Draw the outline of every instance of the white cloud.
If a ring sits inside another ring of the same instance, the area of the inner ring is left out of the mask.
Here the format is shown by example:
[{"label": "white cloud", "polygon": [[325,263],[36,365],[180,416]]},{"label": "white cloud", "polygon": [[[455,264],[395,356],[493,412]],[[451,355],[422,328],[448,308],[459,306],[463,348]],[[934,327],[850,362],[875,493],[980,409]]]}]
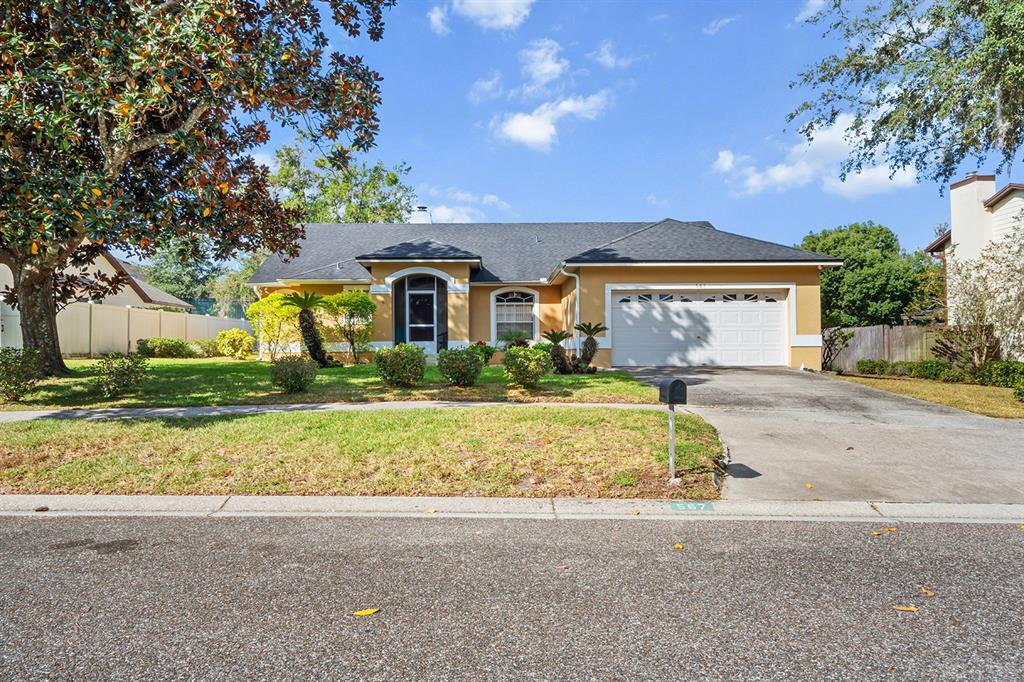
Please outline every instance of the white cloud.
[{"label": "white cloud", "polygon": [[569,61],[558,56],[562,49],[559,43],[549,38],[545,38],[532,41],[518,54],[523,74],[536,86],[544,85],[562,76],[569,68]]},{"label": "white cloud", "polygon": [[647,203],[654,207],[663,208],[669,208],[670,202],[666,199],[657,197],[654,193],[649,193],[646,198]]},{"label": "white cloud", "polygon": [[490,78],[480,79],[474,82],[467,96],[472,103],[479,104],[485,100],[492,99],[499,97],[503,94],[503,89],[501,75],[500,71],[495,70]]},{"label": "white cloud", "polygon": [[511,210],[511,205],[496,195],[494,194],[485,194],[481,199],[481,203],[486,206],[493,206],[501,210],[506,211]]},{"label": "white cloud", "polygon": [[447,9],[442,6],[438,5],[431,8],[427,13],[429,24],[432,31],[438,35],[447,35],[450,31],[447,22]]},{"label": "white cloud", "polygon": [[769,166],[759,167],[747,156],[738,155],[728,149],[720,150],[711,168],[716,173],[729,176],[739,187],[737,195],[756,195],[768,190],[783,192],[818,182],[823,190],[852,200],[916,184],[916,175],[911,169],[903,169],[890,176],[890,170],[884,166],[869,167],[857,174],[848,176],[845,181],[839,179],[840,164],[849,155],[852,146],[845,133],[854,120],[850,114],[840,114],[833,126],[819,130],[811,142],[802,142],[790,147],[783,161]]},{"label": "white cloud", "polygon": [[626,68],[630,66],[635,62],[635,58],[615,54],[614,45],[611,40],[603,40],[595,51],[587,54],[587,57],[595,61],[606,68],[610,69],[621,68]]},{"label": "white cloud", "polygon": [[825,0],[805,0],[801,10],[795,18],[795,22],[803,22],[816,14],[824,8],[825,4]]},{"label": "white cloud", "polygon": [[553,143],[557,138],[556,122],[568,116],[589,120],[594,120],[611,105],[611,93],[607,90],[603,90],[587,97],[571,97],[544,103],[529,113],[517,113],[507,114],[492,121],[492,128],[499,137],[518,143],[539,151],[549,151]]},{"label": "white cloud", "polygon": [[519,26],[528,16],[535,0],[453,0],[452,9],[457,13],[472,21],[482,28],[500,30],[510,30]]},{"label": "white cloud", "polygon": [[717,18],[702,29],[702,31],[705,35],[712,36],[716,35],[720,31],[729,24],[737,20],[740,17],[738,15],[734,16]]},{"label": "white cloud", "polygon": [[436,223],[455,223],[478,222],[483,216],[483,212],[476,208],[470,206],[456,205],[451,206],[442,204],[430,207],[430,213],[432,221]]}]

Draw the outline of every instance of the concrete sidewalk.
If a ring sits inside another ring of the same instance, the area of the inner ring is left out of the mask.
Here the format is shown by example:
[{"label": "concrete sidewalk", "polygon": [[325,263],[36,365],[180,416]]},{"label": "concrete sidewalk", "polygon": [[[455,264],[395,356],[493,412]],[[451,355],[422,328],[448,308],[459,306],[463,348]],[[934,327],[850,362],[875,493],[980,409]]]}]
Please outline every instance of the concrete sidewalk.
[{"label": "concrete sidewalk", "polygon": [[203,417],[244,416],[265,414],[299,412],[377,411],[439,408],[446,409],[509,407],[555,407],[601,409],[630,409],[667,411],[666,406],[654,404],[608,403],[446,401],[445,401],[423,401],[342,402],[206,406],[160,407],[125,407],[115,408],[0,411],[0,423],[28,421],[39,419],[63,419],[96,420],[190,418]]},{"label": "concrete sidewalk", "polygon": [[0,495],[0,516],[32,515],[42,517],[55,515],[136,516],[196,516],[219,517],[254,516],[297,516],[542,519],[555,520],[580,519],[632,519],[677,521],[718,520],[854,521],[859,522],[1024,523],[1024,505],[996,504],[897,503],[862,501],[731,501],[697,502],[693,501],[555,498],[408,497],[235,496]]}]

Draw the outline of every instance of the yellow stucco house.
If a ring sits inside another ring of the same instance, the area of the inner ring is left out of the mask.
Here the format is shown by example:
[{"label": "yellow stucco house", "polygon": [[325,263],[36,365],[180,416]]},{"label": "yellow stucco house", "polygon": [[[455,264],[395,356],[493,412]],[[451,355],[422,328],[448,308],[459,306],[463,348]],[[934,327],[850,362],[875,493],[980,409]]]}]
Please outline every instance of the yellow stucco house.
[{"label": "yellow stucco house", "polygon": [[354,288],[367,289],[378,305],[372,342],[377,348],[399,342],[417,343],[429,353],[482,341],[497,345],[504,332],[519,331],[538,341],[547,329],[572,330],[577,321],[602,323],[609,329],[599,339],[598,366],[688,366],[692,365],[820,367],[820,271],[842,263],[831,257],[718,230],[709,223],[667,219],[655,222],[432,224],[308,224],[299,255],[288,262],[274,255],[249,280],[262,296],[277,291],[312,291],[324,294]]}]

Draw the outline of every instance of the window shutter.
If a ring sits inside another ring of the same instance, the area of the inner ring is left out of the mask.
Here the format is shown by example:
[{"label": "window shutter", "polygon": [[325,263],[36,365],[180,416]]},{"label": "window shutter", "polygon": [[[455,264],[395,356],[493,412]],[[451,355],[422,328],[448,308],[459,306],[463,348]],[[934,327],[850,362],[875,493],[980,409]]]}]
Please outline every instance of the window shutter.
[{"label": "window shutter", "polygon": [[436,323],[436,339],[438,351],[439,350],[448,348],[448,314],[447,285],[445,281],[439,278],[435,280],[436,282],[436,315],[435,319]]},{"label": "window shutter", "polygon": [[393,284],[392,289],[393,325],[394,323],[393,338],[395,344],[406,342],[406,279],[402,278]]}]

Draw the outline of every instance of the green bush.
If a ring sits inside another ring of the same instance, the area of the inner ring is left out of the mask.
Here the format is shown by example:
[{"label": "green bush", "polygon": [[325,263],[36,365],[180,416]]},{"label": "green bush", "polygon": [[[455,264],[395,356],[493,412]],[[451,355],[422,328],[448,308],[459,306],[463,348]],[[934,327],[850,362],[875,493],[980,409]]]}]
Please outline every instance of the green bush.
[{"label": "green bush", "polygon": [[111,353],[100,360],[97,365],[94,386],[105,398],[112,398],[120,396],[141,384],[148,369],[148,363],[146,357],[136,354]]},{"label": "green bush", "polygon": [[504,372],[507,379],[511,384],[526,387],[536,386],[542,376],[552,371],[552,363],[549,353],[535,347],[512,346],[505,349],[504,366]]},{"label": "green bush", "polygon": [[864,359],[857,361],[856,366],[857,372],[861,374],[876,375],[884,375],[889,373],[890,363],[885,360],[879,360]]},{"label": "green bush", "polygon": [[218,344],[216,339],[197,339],[190,342],[193,352],[197,357],[210,358],[222,355],[218,348]]},{"label": "green bush", "polygon": [[531,334],[518,330],[511,330],[501,334],[498,340],[502,343],[504,348],[515,347],[527,347],[531,338]]},{"label": "green bush", "polygon": [[888,369],[888,374],[896,376],[911,376],[914,364],[914,363],[907,361],[897,361],[892,363],[891,363]]},{"label": "green bush", "polygon": [[470,347],[481,356],[484,366],[488,365],[493,356],[497,350],[494,346],[490,345],[483,341],[480,341]]},{"label": "green bush", "polygon": [[965,371],[957,367],[951,367],[945,371],[940,375],[939,380],[946,383],[965,383],[969,377]]},{"label": "green bush", "polygon": [[20,400],[31,391],[40,378],[41,363],[39,351],[35,349],[0,348],[0,394],[5,401],[16,402]]},{"label": "green bush", "polygon": [[375,358],[378,375],[384,383],[392,386],[409,387],[419,383],[423,378],[426,367],[426,355],[421,347],[409,343],[400,343],[391,348],[382,348],[377,351]]},{"label": "green bush", "polygon": [[189,358],[197,356],[188,341],[172,338],[151,338],[149,339],[139,339],[136,346],[138,355],[148,358]]},{"label": "green bush", "polygon": [[1019,401],[1024,402],[1024,381],[1020,381],[1022,382],[1017,383],[1013,390],[1013,397]]},{"label": "green bush", "polygon": [[947,371],[953,367],[950,362],[943,360],[925,360],[912,363],[910,370],[910,375],[917,378],[937,380]]},{"label": "green bush", "polygon": [[271,362],[271,380],[273,384],[281,389],[286,393],[297,393],[306,391],[316,378],[319,368],[318,364],[309,357],[303,355],[299,356],[288,356],[279,358]]},{"label": "green bush", "polygon": [[472,348],[440,350],[438,360],[438,369],[447,384],[466,387],[475,384],[484,365],[481,354]]},{"label": "green bush", "polygon": [[216,340],[216,344],[219,351],[222,355],[238,359],[244,359],[253,352],[255,345],[255,338],[244,330],[235,328],[222,331],[218,333]]},{"label": "green bush", "polygon": [[979,384],[1009,388],[1013,388],[1024,381],[1024,362],[1010,361],[990,361],[982,364],[979,368],[974,378]]}]

